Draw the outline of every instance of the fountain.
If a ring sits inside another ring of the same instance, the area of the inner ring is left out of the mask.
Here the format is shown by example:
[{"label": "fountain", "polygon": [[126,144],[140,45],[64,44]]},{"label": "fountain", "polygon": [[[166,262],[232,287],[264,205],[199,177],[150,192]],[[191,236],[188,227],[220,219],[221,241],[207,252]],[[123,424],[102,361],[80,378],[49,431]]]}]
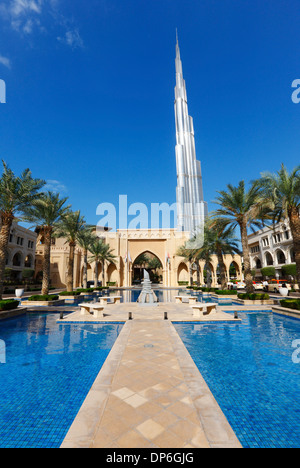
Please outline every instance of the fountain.
[{"label": "fountain", "polygon": [[144,268],[144,279],[142,283],[143,287],[142,286],[142,291],[137,301],[140,306],[157,306],[158,304],[158,299],[154,292],[152,290],[151,283],[149,275],[149,274]]}]

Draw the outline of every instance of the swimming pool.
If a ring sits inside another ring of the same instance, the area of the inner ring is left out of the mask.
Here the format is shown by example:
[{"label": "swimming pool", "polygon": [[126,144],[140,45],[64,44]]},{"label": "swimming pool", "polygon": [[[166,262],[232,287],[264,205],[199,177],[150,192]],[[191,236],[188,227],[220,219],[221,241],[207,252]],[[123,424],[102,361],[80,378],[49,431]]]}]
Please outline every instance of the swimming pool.
[{"label": "swimming pool", "polygon": [[295,350],[292,346],[293,340],[300,339],[300,321],[268,312],[238,312],[243,323],[225,324],[174,324],[181,338],[240,441],[245,448],[300,448],[300,364],[293,363],[292,355]]},{"label": "swimming pool", "polygon": [[60,446],[122,328],[122,324],[57,324],[57,314],[31,314],[0,322],[0,340],[5,343],[5,359],[0,360],[0,448],[56,448]]},{"label": "swimming pool", "polygon": [[[190,296],[197,297],[199,302],[218,302],[223,305],[240,305],[239,303],[227,298],[223,296],[218,298],[213,298],[209,295],[202,296],[204,295],[198,291],[194,291],[183,289],[161,289],[153,287],[153,290],[158,298],[159,302],[165,303],[174,302],[175,304],[175,296]],[[121,290],[113,290],[106,293],[110,296],[116,295],[121,296],[121,302],[136,302],[141,292],[141,289],[131,289],[125,290],[119,289]]]}]

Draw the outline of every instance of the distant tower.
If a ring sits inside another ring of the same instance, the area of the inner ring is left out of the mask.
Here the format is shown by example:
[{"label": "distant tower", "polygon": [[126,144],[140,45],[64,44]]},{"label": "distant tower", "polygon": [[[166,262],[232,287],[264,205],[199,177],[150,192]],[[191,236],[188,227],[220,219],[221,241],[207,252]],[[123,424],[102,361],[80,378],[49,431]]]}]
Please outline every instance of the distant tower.
[{"label": "distant tower", "polygon": [[177,229],[180,231],[188,231],[192,234],[197,232],[199,227],[203,225],[205,218],[208,214],[207,204],[203,198],[203,190],[201,168],[201,162],[196,160],[196,155],[194,133],[193,119],[189,116],[188,109],[186,87],[183,75],[178,38],[176,37],[177,41],[176,46],[176,76],[175,101],[176,143],[177,189]]}]

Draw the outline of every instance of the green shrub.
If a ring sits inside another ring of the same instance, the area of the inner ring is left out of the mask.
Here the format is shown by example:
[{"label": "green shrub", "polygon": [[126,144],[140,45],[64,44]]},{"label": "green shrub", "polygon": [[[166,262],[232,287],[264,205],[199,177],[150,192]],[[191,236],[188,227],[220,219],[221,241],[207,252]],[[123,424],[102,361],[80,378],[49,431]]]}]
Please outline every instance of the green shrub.
[{"label": "green shrub", "polygon": [[0,311],[3,311],[15,309],[18,307],[19,303],[19,301],[17,300],[10,299],[8,300],[1,300],[0,303]]},{"label": "green shrub", "polygon": [[238,298],[244,300],[254,300],[252,301],[259,300],[269,300],[270,298],[269,294],[263,293],[264,294],[254,293],[249,293],[241,294],[242,293],[238,294]]},{"label": "green shrub", "polygon": [[28,301],[36,302],[41,301],[43,301],[48,302],[57,300],[60,298],[56,295],[34,295],[30,297],[29,296]]},{"label": "green shrub", "polygon": [[293,309],[296,310],[300,310],[300,300],[298,299],[288,299],[284,300],[281,300],[280,303],[282,307],[287,308]]},{"label": "green shrub", "polygon": [[178,281],[178,285],[181,286],[187,286],[188,285],[188,281]]},{"label": "green shrub", "polygon": [[79,296],[80,294],[80,292],[76,291],[70,291],[72,292],[64,291],[58,294],[61,296]]},{"label": "green shrub", "polygon": [[217,290],[214,292],[218,295],[237,295],[237,290]]},{"label": "green shrub", "polygon": [[274,267],[270,266],[268,267],[262,268],[261,270],[261,274],[265,277],[275,277],[276,273],[276,271]]},{"label": "green shrub", "polygon": [[85,289],[79,288],[81,289],[77,289],[76,292],[83,293],[90,293],[94,292],[94,289],[93,288],[89,288]]},{"label": "green shrub", "polygon": [[296,264],[290,264],[286,265],[283,265],[282,267],[282,271],[285,277],[289,276],[296,277],[297,273],[297,269]]}]

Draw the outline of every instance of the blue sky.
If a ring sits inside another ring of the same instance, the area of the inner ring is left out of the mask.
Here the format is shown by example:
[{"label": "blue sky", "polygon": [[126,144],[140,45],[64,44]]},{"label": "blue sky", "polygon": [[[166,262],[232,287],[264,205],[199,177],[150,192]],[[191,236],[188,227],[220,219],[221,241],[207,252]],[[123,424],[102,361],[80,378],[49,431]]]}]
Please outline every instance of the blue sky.
[{"label": "blue sky", "polygon": [[212,210],[216,191],[225,188],[227,184],[257,178],[263,170],[277,171],[282,161],[291,169],[300,163],[300,106],[291,102],[292,82],[300,77],[300,0],[85,0],[2,0],[0,8],[0,79],[5,80],[7,88],[7,104],[0,104],[0,155],[17,173],[30,166],[34,176],[46,179],[53,188],[69,198],[74,210],[80,209],[89,223],[97,223],[96,208],[102,202],[118,203],[119,194],[128,194],[128,203],[176,202],[176,193],[174,98],[175,74],[175,29],[178,28],[184,75],[186,81],[190,115],[194,117],[197,157],[202,163],[205,198]]}]

